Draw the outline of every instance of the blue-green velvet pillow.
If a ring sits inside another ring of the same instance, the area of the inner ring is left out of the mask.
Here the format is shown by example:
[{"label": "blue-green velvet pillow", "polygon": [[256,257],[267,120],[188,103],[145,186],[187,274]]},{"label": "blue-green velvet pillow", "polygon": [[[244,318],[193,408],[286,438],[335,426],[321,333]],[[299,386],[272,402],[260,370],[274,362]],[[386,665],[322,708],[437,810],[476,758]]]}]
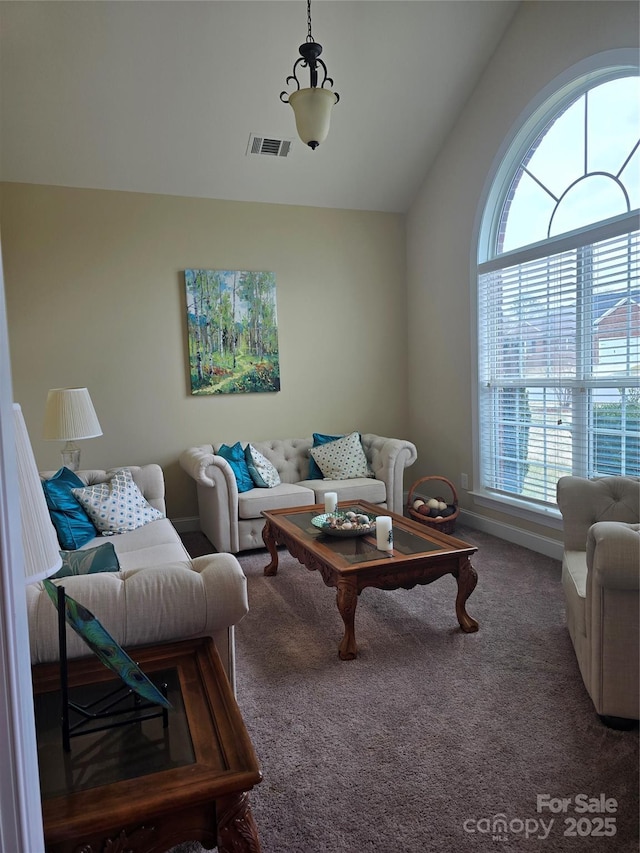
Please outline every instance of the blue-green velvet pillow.
[{"label": "blue-green velvet pillow", "polygon": [[83,487],[86,485],[76,474],[64,466],[51,479],[42,481],[43,488],[51,519],[57,533],[59,543],[62,549],[69,550],[75,550],[85,544],[98,535],[96,529],[87,514],[72,493],[71,489]]},{"label": "blue-green velvet pillow", "polygon": [[115,548],[111,542],[106,542],[94,548],[83,550],[61,551],[62,565],[58,572],[52,576],[53,579],[103,572],[118,572],[120,567]]},{"label": "blue-green velvet pillow", "polygon": [[[313,447],[317,447],[339,439],[343,437],[343,435],[329,435],[317,433],[313,433]],[[309,475],[308,479],[314,480],[319,479],[323,479],[323,474],[311,455],[309,457]]]},{"label": "blue-green velvet pillow", "polygon": [[244,451],[239,441],[230,447],[230,446],[223,444],[218,450],[216,454],[225,458],[232,468],[236,479],[238,492],[243,492],[254,488],[254,483],[251,477],[246,461]]}]

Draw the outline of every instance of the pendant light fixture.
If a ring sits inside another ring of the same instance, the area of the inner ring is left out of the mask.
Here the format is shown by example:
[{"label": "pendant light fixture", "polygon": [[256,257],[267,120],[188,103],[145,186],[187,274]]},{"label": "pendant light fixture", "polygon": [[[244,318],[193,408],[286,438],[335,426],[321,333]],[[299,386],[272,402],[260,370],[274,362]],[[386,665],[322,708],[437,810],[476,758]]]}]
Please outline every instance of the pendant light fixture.
[{"label": "pendant light fixture", "polygon": [[[327,68],[323,60],[319,58],[323,47],[314,41],[311,30],[311,19],[310,0],[307,0],[307,13],[308,33],[306,41],[299,48],[300,57],[294,64],[292,74],[285,79],[287,84],[295,82],[296,90],[290,93],[284,91],[279,95],[282,102],[290,104],[294,112],[297,131],[302,141],[312,149],[317,148],[319,144],[325,140],[328,134],[332,107],[339,101],[339,95],[329,88],[325,88],[325,84],[334,85],[333,79],[327,75]],[[298,66],[309,69],[310,77],[310,87],[301,89],[296,73]],[[318,65],[322,68],[324,75],[321,83],[318,88]]]}]

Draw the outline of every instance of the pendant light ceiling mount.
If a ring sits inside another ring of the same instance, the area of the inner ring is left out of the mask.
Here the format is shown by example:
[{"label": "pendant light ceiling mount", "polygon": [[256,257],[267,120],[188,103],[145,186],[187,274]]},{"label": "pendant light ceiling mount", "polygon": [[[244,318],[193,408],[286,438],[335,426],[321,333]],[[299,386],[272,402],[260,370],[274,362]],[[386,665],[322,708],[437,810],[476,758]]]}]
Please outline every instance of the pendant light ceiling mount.
[{"label": "pendant light ceiling mount", "polygon": [[[334,81],[328,74],[327,68],[320,56],[323,49],[321,45],[314,41],[311,30],[311,21],[310,0],[307,0],[307,13],[308,33],[306,41],[299,48],[300,56],[293,65],[293,73],[286,78],[287,85],[295,83],[296,87],[295,91],[289,93],[284,91],[279,95],[282,102],[290,104],[294,112],[297,130],[301,140],[313,150],[327,138],[330,123],[331,109],[339,100],[339,95],[330,88],[325,88],[325,84],[332,88]],[[299,67],[309,69],[310,85],[306,88],[301,88],[296,72]],[[318,87],[318,67],[322,68],[323,76],[322,81]]]}]

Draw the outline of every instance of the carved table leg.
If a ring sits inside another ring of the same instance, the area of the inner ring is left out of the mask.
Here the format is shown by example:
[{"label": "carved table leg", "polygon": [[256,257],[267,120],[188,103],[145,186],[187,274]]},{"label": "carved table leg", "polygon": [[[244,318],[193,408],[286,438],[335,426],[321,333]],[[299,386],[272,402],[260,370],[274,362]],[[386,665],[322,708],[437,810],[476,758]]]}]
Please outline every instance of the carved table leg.
[{"label": "carved table leg", "polygon": [[358,599],[357,586],[355,580],[343,579],[338,580],[337,589],[337,606],[344,623],[345,631],[343,638],[339,646],[339,657],[343,660],[351,660],[356,658],[357,654],[357,647],[354,628],[355,614]]},{"label": "carved table leg", "polygon": [[271,563],[264,568],[264,576],[274,576],[277,574],[278,564],[278,554],[276,546],[275,536],[268,519],[267,519],[262,531],[262,536],[265,546],[268,550],[271,557]]},{"label": "carved table leg", "polygon": [[478,630],[479,624],[476,620],[468,615],[465,608],[465,603],[475,588],[478,580],[477,574],[475,570],[472,566],[469,557],[461,558],[456,575],[458,590],[456,600],[456,613],[461,629],[468,634]]},{"label": "carved table leg", "polygon": [[218,826],[218,853],[260,853],[261,849],[258,834],[257,827],[249,806],[249,798],[247,792],[242,792],[217,799],[216,803]]}]

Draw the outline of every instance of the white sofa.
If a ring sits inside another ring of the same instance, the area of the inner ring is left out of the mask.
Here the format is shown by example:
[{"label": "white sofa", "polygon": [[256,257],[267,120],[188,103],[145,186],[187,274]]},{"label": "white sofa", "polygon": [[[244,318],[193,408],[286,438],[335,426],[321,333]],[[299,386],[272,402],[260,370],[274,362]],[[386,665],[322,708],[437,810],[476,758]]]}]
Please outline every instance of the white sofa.
[{"label": "white sofa", "polygon": [[[234,627],[248,611],[246,578],[236,558],[229,554],[214,554],[191,559],[172,523],[165,516],[132,531],[107,537],[100,536],[83,545],[81,550],[89,549],[108,541],[113,543],[121,571],[65,577],[61,582],[67,593],[90,610],[122,646],[130,647],[204,636],[213,638],[231,684],[235,688]],[[32,664],[58,660],[57,612],[41,582],[26,587]],[[165,488],[162,470],[157,464],[129,467],[135,482],[149,504],[165,514]],[[68,657],[73,658],[87,656],[92,652],[73,631],[67,629]],[[80,479],[88,485],[109,481],[114,471],[86,470],[76,472]],[[55,472],[41,472],[41,477],[48,480]]]},{"label": "white sofa", "polygon": [[239,493],[234,473],[227,460],[216,454],[222,443],[202,445],[185,450],[180,457],[180,464],[196,483],[201,529],[217,551],[233,553],[263,547],[262,532],[265,521],[261,514],[263,510],[323,504],[326,492],[336,492],[339,501],[363,499],[402,514],[403,508],[404,469],[415,462],[417,455],[416,446],[409,441],[370,434],[361,434],[361,445],[374,476],[343,480],[309,479],[309,451],[313,444],[312,437],[250,443],[277,468],[281,483],[273,488],[255,488]]},{"label": "white sofa", "polygon": [[640,480],[626,477],[606,477],[594,480],[567,476],[557,482],[557,503],[563,517],[564,543],[562,578],[568,628],[584,683],[598,713],[605,723],[619,727],[639,718],[640,631]]}]

